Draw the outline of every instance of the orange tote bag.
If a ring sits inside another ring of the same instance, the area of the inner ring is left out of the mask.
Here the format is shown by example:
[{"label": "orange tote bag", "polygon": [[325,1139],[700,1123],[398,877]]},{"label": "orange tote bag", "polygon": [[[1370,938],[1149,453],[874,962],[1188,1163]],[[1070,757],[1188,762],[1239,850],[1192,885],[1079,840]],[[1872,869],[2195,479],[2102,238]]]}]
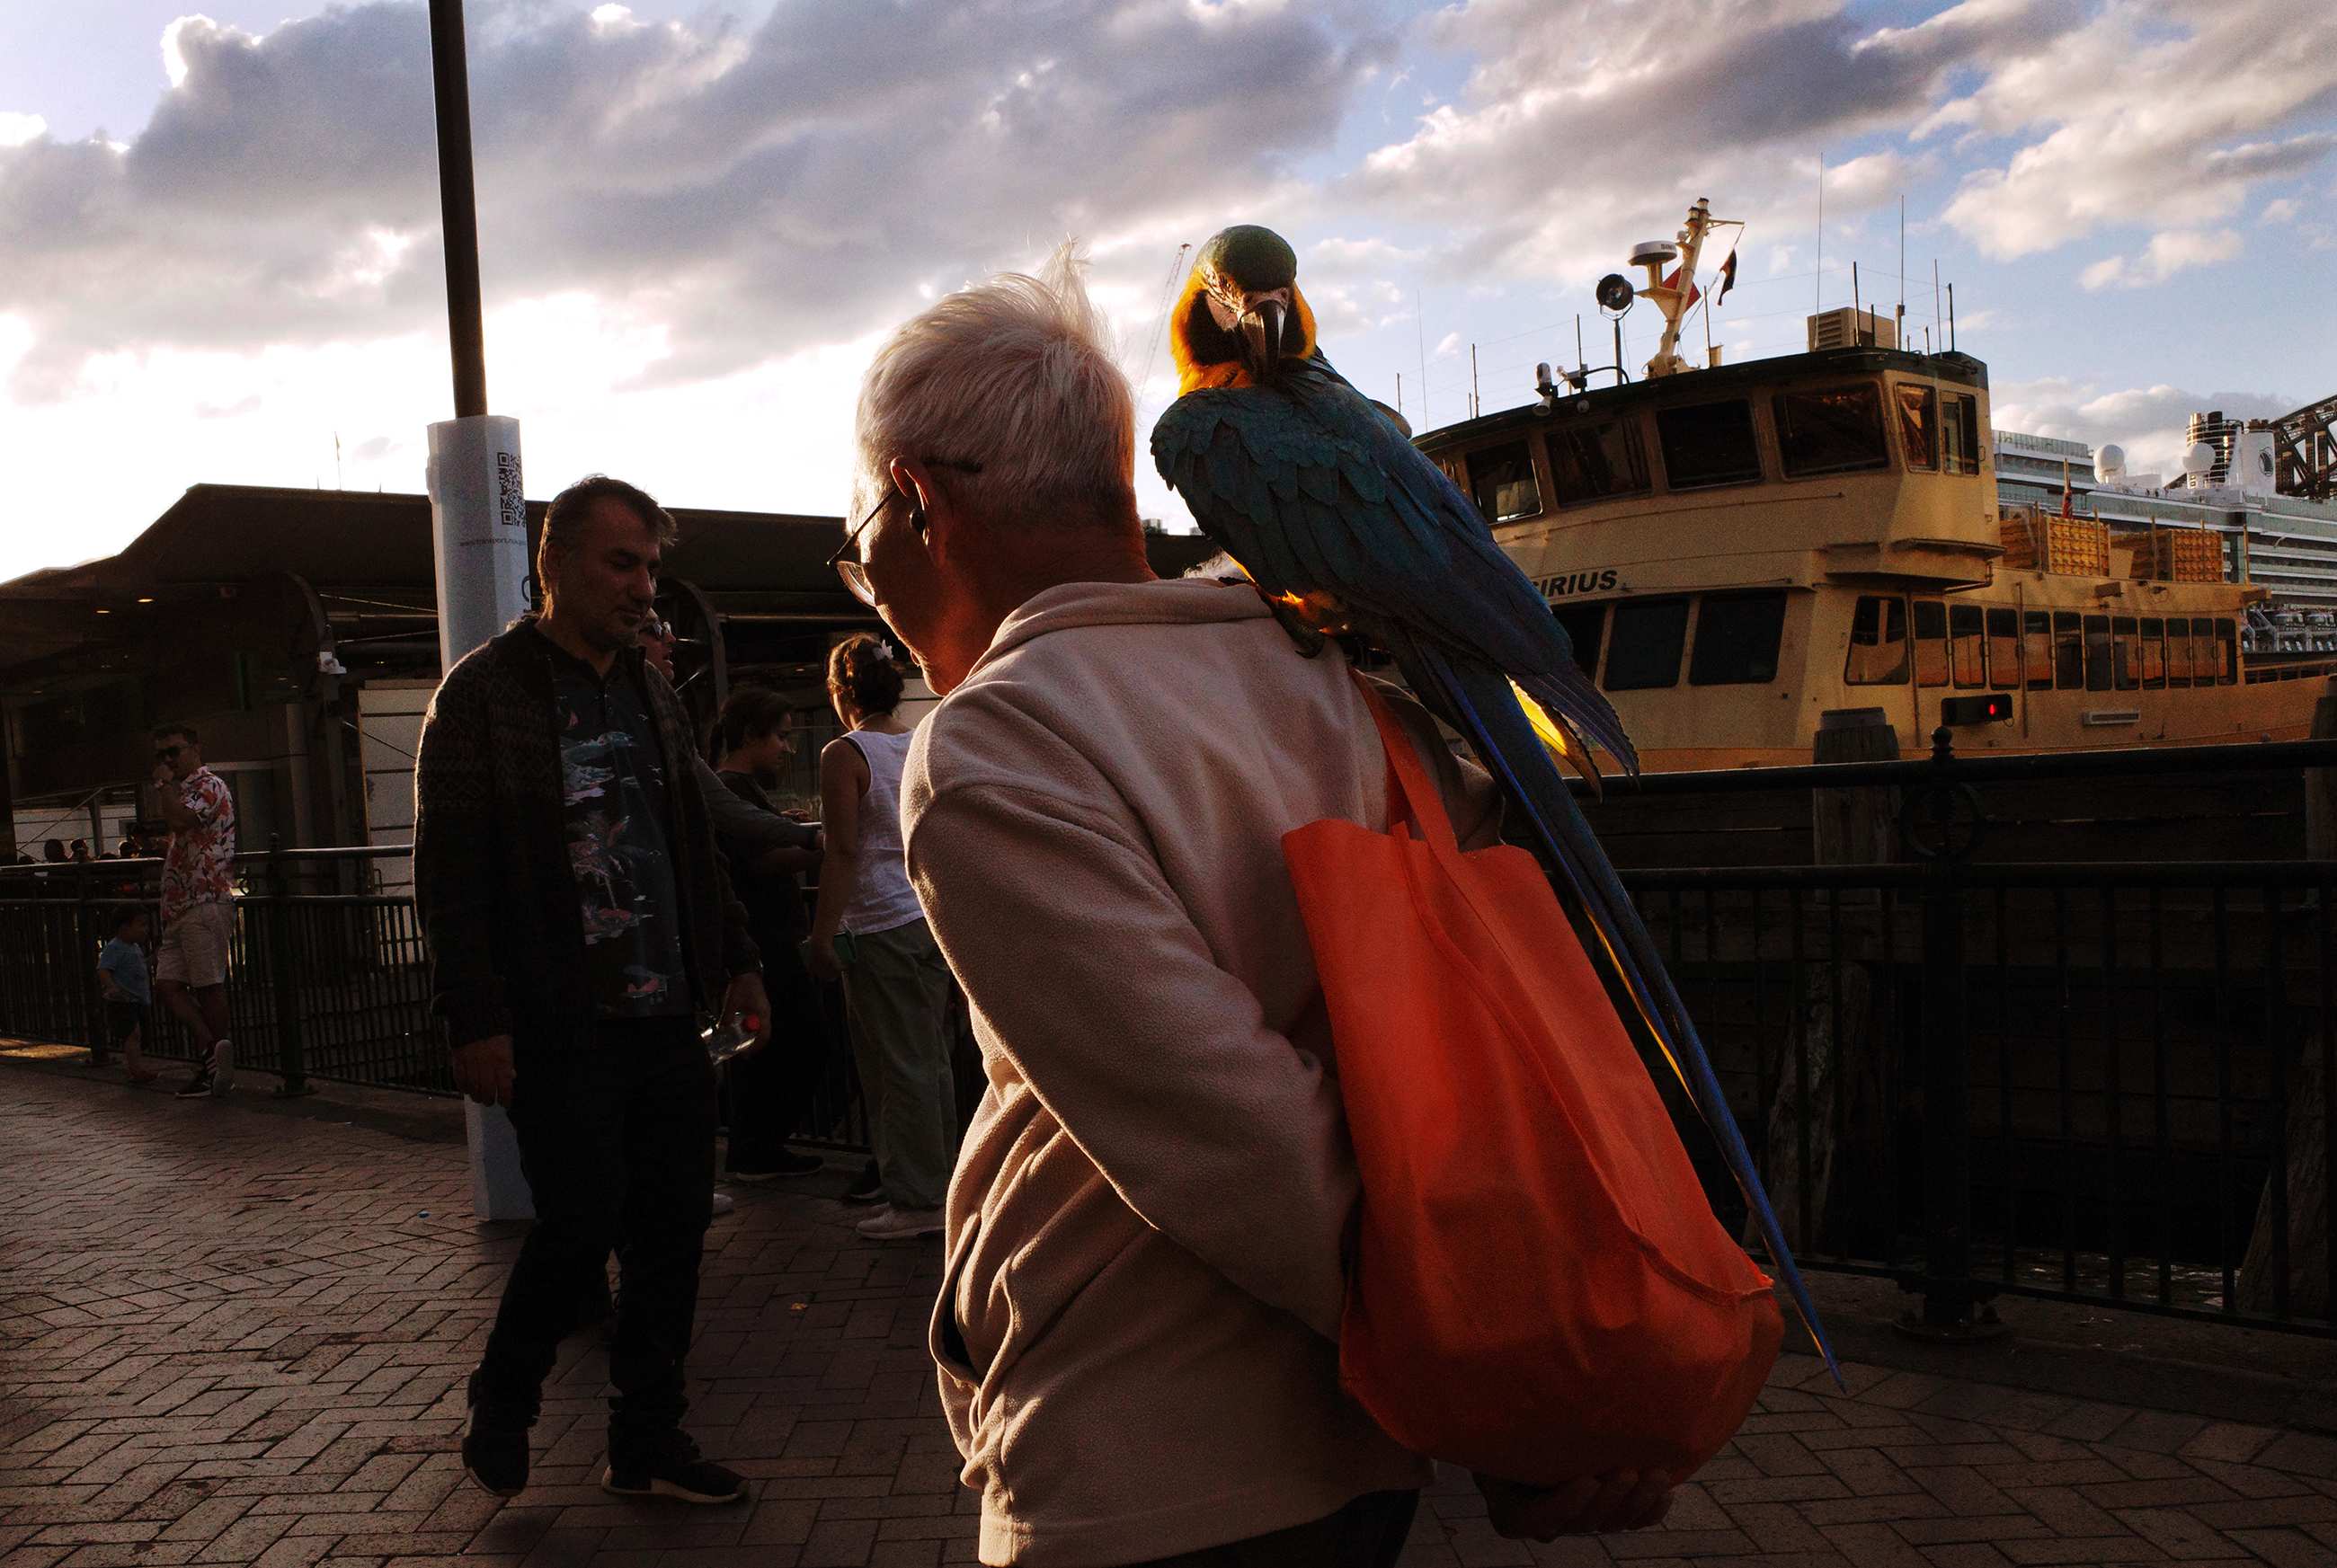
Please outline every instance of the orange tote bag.
[{"label": "orange tote bag", "polygon": [[1320,974],[1364,1194],[1341,1333],[1341,1381],[1389,1434],[1413,1450],[1512,1482],[1541,1486],[1624,1469],[1687,1477],[1727,1443],[1750,1408],[1779,1350],[1784,1326],[1767,1280],[1716,1219],[1648,1073],[1535,857],[1518,846],[1460,852],[1444,806],[1394,716],[1364,685],[1390,759],[1390,832],[1325,819],[1286,833],[1283,844]]}]

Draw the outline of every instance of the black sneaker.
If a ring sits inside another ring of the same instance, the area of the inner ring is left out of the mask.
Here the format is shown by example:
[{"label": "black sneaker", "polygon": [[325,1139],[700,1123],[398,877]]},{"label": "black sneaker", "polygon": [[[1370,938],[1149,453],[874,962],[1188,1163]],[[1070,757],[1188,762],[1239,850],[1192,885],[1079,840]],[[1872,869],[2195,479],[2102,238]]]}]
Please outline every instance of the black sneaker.
[{"label": "black sneaker", "polygon": [[785,1177],[801,1176],[819,1172],[826,1167],[826,1160],[819,1155],[784,1151],[768,1169],[743,1171],[734,1168],[727,1174],[726,1179],[753,1183]]},{"label": "black sneaker", "polygon": [[191,1082],[177,1092],[175,1097],[185,1098],[210,1097],[213,1092],[213,1076],[207,1069],[198,1073]]},{"label": "black sneaker", "polygon": [[885,1195],[883,1183],[877,1163],[873,1158],[867,1163],[860,1175],[844,1195],[844,1202],[854,1203],[869,1203],[881,1202]]},{"label": "black sneaker", "polygon": [[662,1452],[651,1456],[631,1452],[621,1461],[613,1452],[601,1481],[602,1491],[624,1496],[663,1496],[694,1504],[719,1505],[739,1501],[746,1495],[743,1478],[725,1467],[700,1458],[696,1442],[677,1430],[661,1439]]},{"label": "black sneaker", "polygon": [[529,1437],[526,1427],[513,1429],[487,1426],[474,1408],[461,1450],[466,1473],[484,1490],[503,1499],[517,1495],[526,1485],[530,1458]]}]

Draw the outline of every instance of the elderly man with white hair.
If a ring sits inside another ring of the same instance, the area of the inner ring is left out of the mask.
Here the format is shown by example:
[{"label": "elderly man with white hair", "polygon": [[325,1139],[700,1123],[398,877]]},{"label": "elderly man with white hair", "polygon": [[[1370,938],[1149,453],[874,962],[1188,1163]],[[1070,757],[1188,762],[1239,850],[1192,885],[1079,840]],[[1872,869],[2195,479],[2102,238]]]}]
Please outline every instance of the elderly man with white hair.
[{"label": "elderly man with white hair", "polygon": [[[945,1281],[930,1336],[948,1419],[983,1505],[981,1561],[1068,1568],[1250,1563],[1385,1566],[1402,1551],[1430,1465],[1387,1437],[1338,1386],[1345,1242],[1360,1197],[1314,964],[1279,844],[1284,833],[1329,816],[1385,831],[1385,758],[1374,722],[1336,648],[1304,658],[1247,584],[1153,577],[1133,493],[1134,406],[1067,248],[1041,279],[1011,275],[945,297],[896,331],[868,369],[857,409],[857,521],[836,561],[848,586],[879,610],[944,697],[913,745],[901,792],[907,864],[934,935],[970,999],[988,1082],[948,1193]],[[1661,1489],[1585,1484],[1530,1497],[1495,1492],[1495,1522],[1527,1534],[1642,1524],[1661,1512]],[[1395,702],[1467,844],[1497,836],[1499,800],[1483,774],[1455,762],[1420,708]]]}]

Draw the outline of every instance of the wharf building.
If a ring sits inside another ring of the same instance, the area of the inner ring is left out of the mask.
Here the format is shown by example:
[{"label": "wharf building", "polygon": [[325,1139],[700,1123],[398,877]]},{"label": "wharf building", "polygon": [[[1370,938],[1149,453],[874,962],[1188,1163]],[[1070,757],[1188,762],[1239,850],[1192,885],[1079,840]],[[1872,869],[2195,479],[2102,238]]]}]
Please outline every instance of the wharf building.
[{"label": "wharf building", "polygon": [[[164,830],[147,788],[152,726],[183,719],[200,729],[205,763],[228,784],[237,803],[240,851],[411,843],[412,774],[423,715],[441,677],[430,504],[423,495],[197,484],[117,555],[0,583],[1,849],[40,858],[44,840],[89,839],[95,852]],[[827,648],[854,631],[884,631],[875,613],[847,594],[827,561],[843,537],[841,518],[673,508],[680,540],[668,551],[657,609],[680,632],[675,682],[706,745],[722,701],[740,684],[767,684],[789,695],[797,708],[795,771],[775,793],[816,809],[816,753],[836,729],[823,685]],[[1200,536],[1147,532],[1155,570],[1174,577],[1216,550]],[[403,859],[378,862],[378,885],[394,891],[411,880]],[[544,503],[527,503],[532,560]],[[909,713],[933,695],[913,682]]]}]

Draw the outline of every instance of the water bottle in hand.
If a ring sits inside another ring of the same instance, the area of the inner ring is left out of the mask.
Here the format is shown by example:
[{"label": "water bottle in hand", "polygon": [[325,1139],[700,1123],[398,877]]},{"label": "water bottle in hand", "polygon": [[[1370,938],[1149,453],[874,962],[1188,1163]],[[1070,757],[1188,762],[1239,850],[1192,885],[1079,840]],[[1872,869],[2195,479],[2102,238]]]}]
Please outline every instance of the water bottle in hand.
[{"label": "water bottle in hand", "polygon": [[702,1032],[701,1038],[711,1064],[719,1066],[737,1056],[753,1042],[762,1027],[762,1019],[753,1015],[741,1014],[735,1017],[727,1024],[719,1024]]}]

